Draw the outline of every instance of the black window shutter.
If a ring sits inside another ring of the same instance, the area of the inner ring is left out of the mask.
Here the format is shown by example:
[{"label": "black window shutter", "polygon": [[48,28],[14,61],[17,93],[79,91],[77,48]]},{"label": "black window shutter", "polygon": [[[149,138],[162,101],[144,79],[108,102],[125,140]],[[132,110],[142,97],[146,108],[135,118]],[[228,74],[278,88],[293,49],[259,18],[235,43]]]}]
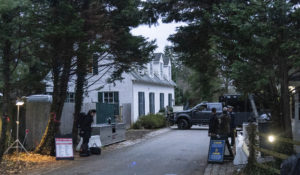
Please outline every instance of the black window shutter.
[{"label": "black window shutter", "polygon": [[119,103],[119,92],[114,92],[114,103]]},{"label": "black window shutter", "polygon": [[141,94],[142,93],[138,92],[138,111],[140,117],[141,115]]},{"label": "black window shutter", "polygon": [[164,93],[160,93],[160,109],[163,109],[164,107]]},{"label": "black window shutter", "polygon": [[152,115],[152,93],[149,93],[149,110]]},{"label": "black window shutter", "polygon": [[154,115],[155,111],[155,95],[156,94],[152,93],[152,99],[153,111],[152,111]]},{"label": "black window shutter", "polygon": [[169,96],[168,102],[168,106],[171,107],[172,107],[172,94],[167,95]]},{"label": "black window shutter", "polygon": [[149,93],[149,110],[151,114],[154,114],[155,112],[155,106],[154,99],[155,101],[154,97],[154,93]]},{"label": "black window shutter", "polygon": [[98,101],[99,103],[103,103],[103,92],[98,92]]},{"label": "black window shutter", "polygon": [[145,103],[144,92],[138,92],[138,105],[139,109],[138,107],[139,111],[139,116],[141,116],[145,115]]},{"label": "black window shutter", "polygon": [[145,115],[145,96],[143,91],[142,94],[142,115]]}]

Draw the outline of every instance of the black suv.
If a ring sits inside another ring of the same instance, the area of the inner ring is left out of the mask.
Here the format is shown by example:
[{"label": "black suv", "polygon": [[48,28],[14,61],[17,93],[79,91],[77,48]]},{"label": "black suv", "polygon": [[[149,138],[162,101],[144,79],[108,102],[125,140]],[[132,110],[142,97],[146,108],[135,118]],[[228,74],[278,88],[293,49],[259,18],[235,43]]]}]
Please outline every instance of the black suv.
[{"label": "black suv", "polygon": [[188,129],[192,127],[192,125],[205,125],[209,124],[209,116],[210,118],[212,108],[216,108],[217,109],[217,113],[220,114],[222,113],[222,103],[213,103],[203,102],[188,110],[178,112],[174,112],[167,115],[167,119],[171,125],[177,124],[179,129]]}]

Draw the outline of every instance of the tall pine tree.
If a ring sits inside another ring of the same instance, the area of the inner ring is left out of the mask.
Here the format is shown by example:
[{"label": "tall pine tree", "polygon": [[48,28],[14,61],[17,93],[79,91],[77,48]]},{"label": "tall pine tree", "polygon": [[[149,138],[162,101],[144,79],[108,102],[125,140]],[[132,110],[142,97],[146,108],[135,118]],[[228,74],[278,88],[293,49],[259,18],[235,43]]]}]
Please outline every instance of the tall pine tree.
[{"label": "tall pine tree", "polygon": [[[178,21],[186,22],[188,25],[178,29],[176,34],[172,35],[170,39],[174,44],[174,50],[182,56],[182,60],[203,73],[207,73],[210,76],[215,77],[217,72],[221,72],[233,79],[234,83],[239,90],[244,93],[254,93],[261,99],[264,104],[272,109],[272,117],[275,122],[274,130],[279,134],[288,138],[292,138],[290,115],[289,114],[289,75],[299,68],[299,29],[298,31],[300,15],[297,1],[286,1],[276,0],[266,1],[262,0],[230,1],[207,1],[197,0],[184,1],[180,0],[160,1],[147,1],[147,12],[154,20],[161,16],[165,22]],[[292,149],[285,149],[286,153],[291,153]]]}]

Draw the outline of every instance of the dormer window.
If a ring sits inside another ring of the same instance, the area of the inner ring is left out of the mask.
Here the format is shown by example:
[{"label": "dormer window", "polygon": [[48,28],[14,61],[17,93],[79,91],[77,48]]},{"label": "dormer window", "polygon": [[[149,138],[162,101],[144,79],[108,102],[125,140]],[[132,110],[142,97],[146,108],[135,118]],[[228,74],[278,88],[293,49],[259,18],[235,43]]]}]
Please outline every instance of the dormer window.
[{"label": "dormer window", "polygon": [[142,68],[138,68],[138,71],[141,76],[142,74],[143,76],[144,72]]},{"label": "dormer window", "polygon": [[160,63],[160,74],[162,78],[163,76],[163,65],[164,64]]}]

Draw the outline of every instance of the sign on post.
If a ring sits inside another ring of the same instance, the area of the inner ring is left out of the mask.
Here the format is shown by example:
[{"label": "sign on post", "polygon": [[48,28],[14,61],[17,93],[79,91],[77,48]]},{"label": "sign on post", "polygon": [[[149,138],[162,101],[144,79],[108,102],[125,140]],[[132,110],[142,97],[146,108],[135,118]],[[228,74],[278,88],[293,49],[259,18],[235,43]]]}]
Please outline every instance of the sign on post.
[{"label": "sign on post", "polygon": [[212,140],[210,140],[209,151],[208,158],[208,162],[213,163],[223,163],[224,158],[225,144],[225,140],[210,139]]},{"label": "sign on post", "polygon": [[57,137],[55,138],[56,152],[56,160],[74,160],[73,144],[72,139],[73,138],[67,138]]}]

